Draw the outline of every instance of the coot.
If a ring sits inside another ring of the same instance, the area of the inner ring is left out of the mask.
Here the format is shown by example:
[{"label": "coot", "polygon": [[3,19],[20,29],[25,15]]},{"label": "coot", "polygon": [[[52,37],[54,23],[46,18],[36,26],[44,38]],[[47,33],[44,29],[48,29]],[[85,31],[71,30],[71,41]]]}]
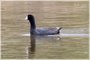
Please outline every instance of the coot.
[{"label": "coot", "polygon": [[30,33],[36,35],[53,35],[60,34],[60,30],[63,28],[59,27],[53,27],[55,28],[44,27],[36,28],[35,19],[33,15],[27,15],[25,19],[28,20],[29,20],[30,26]]}]

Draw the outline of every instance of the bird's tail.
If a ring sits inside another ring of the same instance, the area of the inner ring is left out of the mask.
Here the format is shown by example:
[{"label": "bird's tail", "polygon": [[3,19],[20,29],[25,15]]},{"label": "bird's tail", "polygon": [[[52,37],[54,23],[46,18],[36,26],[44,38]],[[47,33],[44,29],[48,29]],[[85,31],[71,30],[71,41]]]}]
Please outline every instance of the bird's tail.
[{"label": "bird's tail", "polygon": [[58,27],[58,32],[56,33],[60,34],[60,30],[63,28],[61,26],[59,29]]},{"label": "bird's tail", "polygon": [[57,30],[61,30],[63,28],[61,27]]}]

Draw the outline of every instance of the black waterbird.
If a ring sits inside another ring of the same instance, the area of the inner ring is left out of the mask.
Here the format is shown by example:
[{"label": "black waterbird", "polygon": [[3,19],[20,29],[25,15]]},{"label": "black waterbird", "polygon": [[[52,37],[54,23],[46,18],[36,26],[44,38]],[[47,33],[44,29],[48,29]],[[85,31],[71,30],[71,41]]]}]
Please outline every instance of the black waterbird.
[{"label": "black waterbird", "polygon": [[31,26],[30,27],[30,33],[36,35],[53,35],[60,34],[60,30],[63,29],[61,27],[57,27],[51,28],[46,27],[36,28],[35,19],[33,15],[27,15],[26,18],[26,20],[29,20]]}]

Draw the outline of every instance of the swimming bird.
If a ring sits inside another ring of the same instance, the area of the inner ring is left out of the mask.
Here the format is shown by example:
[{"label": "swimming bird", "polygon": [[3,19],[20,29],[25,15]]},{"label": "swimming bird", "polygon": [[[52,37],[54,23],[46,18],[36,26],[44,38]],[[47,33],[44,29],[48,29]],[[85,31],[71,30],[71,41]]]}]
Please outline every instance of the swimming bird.
[{"label": "swimming bird", "polygon": [[25,19],[28,20],[29,20],[30,26],[30,33],[36,35],[55,35],[60,33],[60,30],[63,28],[58,27],[52,28],[46,27],[36,28],[35,19],[33,15],[27,15]]}]

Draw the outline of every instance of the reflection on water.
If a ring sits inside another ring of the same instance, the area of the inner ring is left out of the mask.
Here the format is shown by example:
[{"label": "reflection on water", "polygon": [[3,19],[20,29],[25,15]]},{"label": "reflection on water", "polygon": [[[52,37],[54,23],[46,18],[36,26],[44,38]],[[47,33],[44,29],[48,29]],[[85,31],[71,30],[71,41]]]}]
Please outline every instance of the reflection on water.
[{"label": "reflection on water", "polygon": [[36,46],[35,35],[31,35],[30,38],[31,38],[30,41],[31,39],[30,46],[28,48],[28,58],[33,58],[35,53],[35,46],[36,48],[35,44]]},{"label": "reflection on water", "polygon": [[[51,41],[56,42],[56,40],[60,40],[61,39],[60,36],[58,37],[59,36],[55,37],[44,36],[40,36],[32,35],[31,33],[30,37],[30,41],[31,41],[29,46],[28,47],[28,58],[35,58],[37,56],[34,56],[38,54],[36,54],[37,50],[36,52],[38,45],[38,40],[41,41],[45,40],[44,41],[44,42],[46,41],[49,42],[49,41],[53,42]],[[43,52],[42,52],[40,49],[41,52],[39,53],[45,53]],[[37,47],[36,45],[37,43]],[[46,43],[45,45],[47,45]],[[49,48],[48,46],[47,48]],[[36,41],[37,41],[37,42],[36,43]],[[43,47],[42,46],[42,48],[43,48]],[[46,51],[46,53],[47,53],[47,52]],[[48,53],[49,53],[49,52],[48,51]]]},{"label": "reflection on water", "polygon": [[31,35],[31,53],[32,55],[35,51],[35,35]]},{"label": "reflection on water", "polygon": [[[33,58],[31,59],[40,58],[48,58],[52,59],[50,58],[54,59],[57,58],[55,59],[61,58],[59,59],[63,58],[67,58],[65,57],[69,58],[67,57],[74,58],[75,57],[80,58],[80,56],[83,58],[85,58],[87,55],[88,58],[87,54],[89,53],[85,51],[89,51],[85,49],[87,48],[85,47],[89,47],[84,45],[87,45],[88,42],[85,41],[89,39],[87,37],[85,38],[84,38],[80,37],[82,38],[78,37],[60,37],[60,34],[59,37],[57,35],[49,36],[39,36],[31,35],[30,37],[30,41],[31,41],[29,46],[28,47],[28,56],[26,56],[30,59]],[[86,56],[83,55],[84,53]],[[68,55],[69,53],[70,55],[71,56]]]}]

